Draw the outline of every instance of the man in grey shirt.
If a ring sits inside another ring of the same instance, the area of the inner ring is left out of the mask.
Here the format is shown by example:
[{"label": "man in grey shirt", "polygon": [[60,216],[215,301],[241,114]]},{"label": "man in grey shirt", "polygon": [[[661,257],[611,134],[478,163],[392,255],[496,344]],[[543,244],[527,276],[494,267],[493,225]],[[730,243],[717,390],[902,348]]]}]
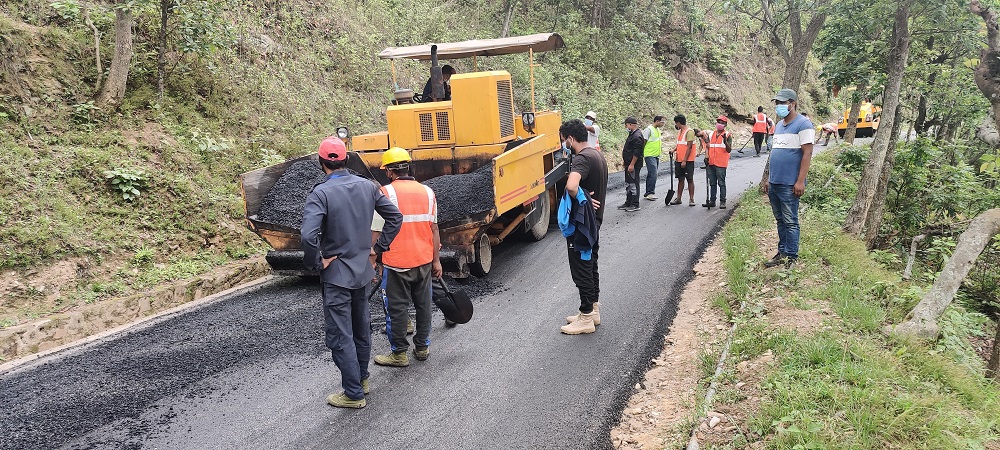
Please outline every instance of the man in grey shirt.
[{"label": "man in grey shirt", "polygon": [[[341,374],[344,392],[330,395],[327,400],[331,406],[350,408],[362,408],[366,406],[365,395],[368,391],[368,368],[371,350],[370,312],[367,301],[367,290],[376,273],[369,257],[386,252],[401,227],[403,217],[399,210],[371,181],[352,174],[346,169],[347,151],[344,142],[335,137],[328,137],[321,144],[318,151],[320,163],[328,179],[313,188],[306,201],[301,229],[304,262],[307,269],[320,271],[325,325],[326,343]],[[386,221],[381,234],[373,246],[370,228],[374,211]]]}]

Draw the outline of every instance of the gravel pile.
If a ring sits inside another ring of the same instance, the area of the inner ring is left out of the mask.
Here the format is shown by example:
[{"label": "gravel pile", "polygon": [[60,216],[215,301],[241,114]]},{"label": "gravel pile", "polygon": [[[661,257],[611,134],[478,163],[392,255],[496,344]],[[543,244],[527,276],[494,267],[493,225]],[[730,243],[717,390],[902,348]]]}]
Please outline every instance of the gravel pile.
[{"label": "gravel pile", "polygon": [[442,223],[449,222],[473,215],[489,211],[494,208],[494,200],[492,167],[488,165],[470,173],[455,175],[444,175],[425,181],[424,184],[430,187],[435,193],[438,205],[438,220]]},{"label": "gravel pile", "polygon": [[290,166],[265,196],[261,204],[257,219],[267,223],[275,224],[297,229],[301,228],[304,204],[308,195],[316,184],[323,182],[326,176],[316,161],[300,161]]}]

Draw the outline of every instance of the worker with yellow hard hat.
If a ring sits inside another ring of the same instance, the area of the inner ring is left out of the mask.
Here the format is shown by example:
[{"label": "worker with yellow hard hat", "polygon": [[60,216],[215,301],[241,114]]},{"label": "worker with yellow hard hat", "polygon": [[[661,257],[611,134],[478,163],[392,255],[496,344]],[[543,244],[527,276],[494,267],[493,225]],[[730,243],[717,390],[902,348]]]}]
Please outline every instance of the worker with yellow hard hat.
[{"label": "worker with yellow hard hat", "polygon": [[407,333],[408,307],[412,302],[416,311],[416,328],[413,342],[415,359],[422,361],[428,359],[431,325],[432,279],[442,276],[443,271],[439,257],[440,237],[437,221],[437,205],[434,192],[411,176],[409,167],[412,160],[409,152],[402,148],[394,147],[383,153],[381,168],[385,170],[392,183],[382,187],[382,191],[403,213],[403,223],[390,250],[382,254],[383,272],[382,287],[384,294],[383,298],[386,315],[386,332],[389,338],[391,353],[374,356],[375,363],[383,366],[404,367],[409,365]]}]

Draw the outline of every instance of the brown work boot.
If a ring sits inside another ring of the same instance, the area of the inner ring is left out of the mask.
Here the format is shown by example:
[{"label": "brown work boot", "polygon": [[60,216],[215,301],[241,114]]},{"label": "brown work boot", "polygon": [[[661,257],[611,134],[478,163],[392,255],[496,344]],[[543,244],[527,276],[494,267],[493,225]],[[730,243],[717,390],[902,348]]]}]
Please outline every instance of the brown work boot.
[{"label": "brown work boot", "polygon": [[406,367],[410,364],[406,351],[401,352],[392,352],[382,355],[376,355],[373,359],[377,365],[395,367]]},{"label": "brown work boot", "polygon": [[363,408],[367,405],[366,399],[356,400],[351,399],[343,393],[331,394],[327,399],[328,404],[335,407],[344,408],[351,408],[358,409]]},{"label": "brown work boot", "polygon": [[[593,305],[593,309],[594,317],[593,315],[595,325],[600,325],[601,319],[599,307],[599,302],[595,302]],[[582,313],[578,312],[577,314],[566,317],[567,324],[573,323],[581,317]]]},{"label": "brown work boot", "polygon": [[571,323],[561,327],[561,332],[565,334],[575,335],[582,334],[592,333],[596,331],[594,317],[597,313],[592,313],[588,314],[581,314],[579,319]]}]

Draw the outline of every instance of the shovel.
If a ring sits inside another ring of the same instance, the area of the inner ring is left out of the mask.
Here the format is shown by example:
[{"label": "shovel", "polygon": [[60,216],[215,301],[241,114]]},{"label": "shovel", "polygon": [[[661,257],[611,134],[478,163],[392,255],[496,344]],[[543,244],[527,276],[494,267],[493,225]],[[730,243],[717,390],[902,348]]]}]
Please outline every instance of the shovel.
[{"label": "shovel", "polygon": [[473,305],[469,296],[463,289],[453,290],[444,282],[443,278],[437,278],[432,285],[432,297],[435,304],[442,312],[445,317],[448,321],[460,324],[468,323],[471,319],[473,314]]},{"label": "shovel", "polygon": [[670,175],[671,185],[669,190],[665,196],[665,205],[669,206],[672,199],[675,194],[674,183],[675,180],[674,175],[674,165],[673,156],[671,153],[668,157],[668,162],[670,169]]},{"label": "shovel", "polygon": [[706,154],[704,161],[706,168],[706,198],[705,205],[710,211],[712,208],[710,201],[710,192],[711,188],[710,183],[710,176],[709,171],[711,170],[710,165],[710,159]]}]

